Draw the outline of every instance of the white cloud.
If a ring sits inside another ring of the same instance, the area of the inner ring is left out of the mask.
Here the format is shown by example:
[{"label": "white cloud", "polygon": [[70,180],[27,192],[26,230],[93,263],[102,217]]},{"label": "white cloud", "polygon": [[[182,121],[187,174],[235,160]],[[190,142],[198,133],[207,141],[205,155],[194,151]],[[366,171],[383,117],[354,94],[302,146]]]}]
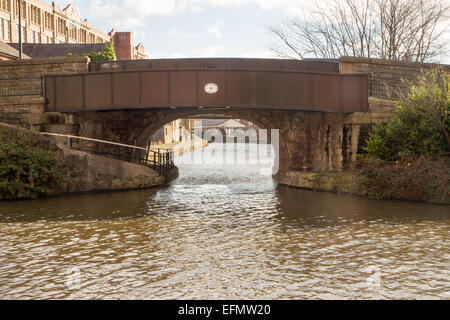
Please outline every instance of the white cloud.
[{"label": "white cloud", "polygon": [[168,31],[167,34],[170,37],[190,38],[197,36],[197,34],[195,33],[188,33],[180,31],[177,27],[174,27]]},{"label": "white cloud", "polygon": [[243,54],[238,56],[238,57],[247,58],[281,58],[278,56],[273,52],[269,50],[262,50],[260,51],[259,51],[244,53]]},{"label": "white cloud", "polygon": [[206,7],[241,7],[247,5],[254,5],[259,7],[263,10],[269,10],[278,9],[283,10],[286,14],[291,15],[299,12],[299,4],[304,3],[309,3],[312,1],[302,0],[119,0],[93,0],[89,2],[88,9],[90,16],[109,24],[122,28],[131,28],[145,25],[144,20],[151,16],[160,16],[180,14],[187,12],[193,12],[204,11]]},{"label": "white cloud", "polygon": [[222,21],[218,21],[213,25],[206,28],[207,33],[214,35],[216,39],[220,40],[221,39],[223,34],[222,33],[220,30],[223,26],[223,22]]},{"label": "white cloud", "polygon": [[222,45],[218,45],[216,46],[209,46],[205,48],[197,49],[199,50],[194,50],[192,54],[190,55],[193,57],[216,57],[221,55],[221,52],[223,52],[224,46]]}]

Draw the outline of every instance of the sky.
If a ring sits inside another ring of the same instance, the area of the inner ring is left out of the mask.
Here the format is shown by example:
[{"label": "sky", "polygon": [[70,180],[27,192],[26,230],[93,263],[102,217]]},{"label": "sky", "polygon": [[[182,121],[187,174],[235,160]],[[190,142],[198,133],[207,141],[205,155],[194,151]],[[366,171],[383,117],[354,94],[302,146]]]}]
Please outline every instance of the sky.
[{"label": "sky", "polygon": [[[275,39],[267,32],[266,26],[276,24],[300,10],[299,3],[309,2],[305,0],[74,0],[70,1],[58,0],[56,2],[62,9],[71,2],[76,7],[82,19],[88,19],[92,27],[107,34],[113,27],[120,31],[133,31],[135,38],[135,45],[141,42],[150,58],[209,57],[276,57],[269,48]],[[49,3],[52,1],[43,1]]]},{"label": "sky", "polygon": [[[268,26],[278,24],[283,21],[305,12],[306,8],[311,4],[312,0],[71,0],[57,0],[56,2],[62,9],[70,3],[76,7],[82,19],[88,19],[92,27],[106,33],[115,28],[119,31],[133,31],[135,38],[135,46],[140,42],[144,45],[146,54],[151,58],[216,57],[240,57],[273,58],[278,57],[269,49],[275,43],[275,39],[267,30]],[[443,63],[450,63],[450,56],[441,58]]]}]

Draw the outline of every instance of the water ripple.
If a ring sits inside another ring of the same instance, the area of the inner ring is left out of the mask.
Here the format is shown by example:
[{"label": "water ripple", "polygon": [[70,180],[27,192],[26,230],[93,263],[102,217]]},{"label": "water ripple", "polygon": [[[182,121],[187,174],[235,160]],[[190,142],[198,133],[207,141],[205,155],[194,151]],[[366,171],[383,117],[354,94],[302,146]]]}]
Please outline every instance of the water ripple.
[{"label": "water ripple", "polygon": [[449,245],[450,219],[448,207],[393,201],[372,201],[348,196],[314,192],[276,186],[270,177],[258,175],[258,167],[233,168],[221,166],[198,167],[186,165],[180,167],[180,178],[167,187],[151,190],[85,195],[0,204],[0,298],[29,299],[103,299],[107,298],[132,299],[318,299],[450,299],[450,254]]}]

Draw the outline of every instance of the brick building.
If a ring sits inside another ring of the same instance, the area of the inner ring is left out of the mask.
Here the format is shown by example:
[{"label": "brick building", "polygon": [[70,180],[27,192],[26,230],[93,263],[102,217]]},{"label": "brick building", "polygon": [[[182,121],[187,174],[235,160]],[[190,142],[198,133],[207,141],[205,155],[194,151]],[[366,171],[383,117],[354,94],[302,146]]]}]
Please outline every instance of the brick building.
[{"label": "brick building", "polygon": [[[62,9],[54,2],[50,5],[38,0],[22,0],[22,31],[22,43],[50,44],[93,44],[106,43],[116,39],[119,40],[115,48],[118,52],[117,59],[120,60],[124,58],[129,59],[146,58],[142,44],[135,47],[132,32],[118,32],[113,29],[108,35],[91,27],[87,19],[82,20],[75,7],[71,4]],[[18,16],[19,0],[0,0],[0,41],[7,43],[19,43],[19,20]]]},{"label": "brick building", "polygon": [[115,28],[108,34],[113,42],[114,40],[114,46],[117,60],[128,60],[145,59],[148,57],[144,52],[144,47],[140,42],[135,48],[134,43],[134,36],[132,32],[118,32]]}]

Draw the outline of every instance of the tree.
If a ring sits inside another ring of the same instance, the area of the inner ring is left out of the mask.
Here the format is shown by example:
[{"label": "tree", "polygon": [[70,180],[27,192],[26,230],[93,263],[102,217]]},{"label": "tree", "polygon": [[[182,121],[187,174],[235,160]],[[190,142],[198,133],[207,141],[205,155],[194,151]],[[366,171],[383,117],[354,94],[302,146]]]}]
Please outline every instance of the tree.
[{"label": "tree", "polygon": [[103,49],[101,51],[88,54],[89,58],[93,61],[111,61],[115,60],[115,56],[114,43],[112,40],[111,42],[107,43]]},{"label": "tree", "polygon": [[405,99],[397,104],[396,114],[388,124],[380,123],[374,126],[367,142],[367,146],[362,149],[366,151],[366,157],[387,160],[397,160],[406,157],[444,155],[450,153],[450,74],[442,68],[437,68],[419,77],[417,84],[412,86],[408,95]]},{"label": "tree", "polygon": [[302,17],[289,19],[276,26],[271,26],[267,29],[279,41],[271,49],[280,56],[303,59],[307,57],[324,58],[337,58],[341,56],[372,57],[395,60],[405,59],[422,62],[446,53],[445,33],[448,29],[449,7],[440,0],[330,0],[321,4],[316,1],[311,10],[305,9],[306,14]]},{"label": "tree", "polygon": [[[87,56],[89,57],[91,61],[111,61],[115,60],[115,56],[114,43],[112,40],[111,42],[107,43],[103,49],[97,52],[85,53],[75,54],[75,56]],[[73,54],[69,53],[68,56],[73,56]]]}]

